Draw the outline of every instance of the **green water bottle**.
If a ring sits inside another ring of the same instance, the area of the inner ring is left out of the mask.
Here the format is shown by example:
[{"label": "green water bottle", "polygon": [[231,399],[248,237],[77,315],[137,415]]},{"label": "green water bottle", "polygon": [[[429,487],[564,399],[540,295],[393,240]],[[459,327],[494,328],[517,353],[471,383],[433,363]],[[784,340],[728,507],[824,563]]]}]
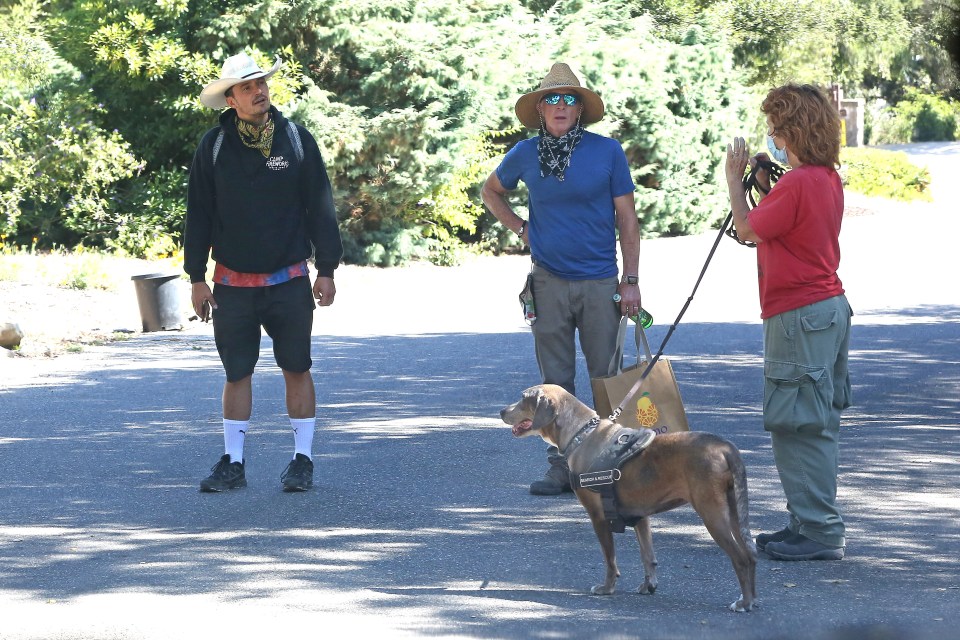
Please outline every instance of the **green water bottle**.
[{"label": "green water bottle", "polygon": [[641,307],[636,315],[631,316],[629,318],[644,329],[649,329],[653,323],[653,318],[651,314]]},{"label": "green water bottle", "polygon": [[[641,307],[638,312],[638,313],[628,317],[644,329],[649,329],[653,323],[653,318],[651,314]],[[619,293],[613,295],[613,301],[618,304],[621,300],[621,297]]]}]

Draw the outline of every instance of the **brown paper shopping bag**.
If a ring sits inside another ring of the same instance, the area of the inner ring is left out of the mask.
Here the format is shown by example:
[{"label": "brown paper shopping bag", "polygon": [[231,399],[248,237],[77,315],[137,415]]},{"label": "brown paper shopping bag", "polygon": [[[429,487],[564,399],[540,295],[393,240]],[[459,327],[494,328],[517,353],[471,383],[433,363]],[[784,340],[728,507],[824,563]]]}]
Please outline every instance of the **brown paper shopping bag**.
[{"label": "brown paper shopping bag", "polygon": [[[622,413],[616,421],[625,427],[646,427],[660,433],[690,430],[678,386],[670,361],[661,357],[635,393],[625,404]],[[653,359],[645,334],[640,326],[636,324],[635,339],[637,351],[637,364],[620,370],[626,333],[627,318],[623,317],[621,323],[618,338],[618,348],[614,356],[616,364],[611,363],[619,372],[614,375],[591,379],[595,408],[601,418],[607,418],[618,407],[647,368],[647,364]],[[640,345],[642,339],[646,360],[640,363]]]}]

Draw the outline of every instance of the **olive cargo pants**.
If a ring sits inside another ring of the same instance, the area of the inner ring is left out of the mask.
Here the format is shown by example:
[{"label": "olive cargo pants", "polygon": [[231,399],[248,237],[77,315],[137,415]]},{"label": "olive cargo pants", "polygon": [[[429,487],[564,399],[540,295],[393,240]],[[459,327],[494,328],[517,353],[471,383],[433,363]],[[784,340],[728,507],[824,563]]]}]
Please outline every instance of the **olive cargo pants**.
[{"label": "olive cargo pants", "polygon": [[764,427],[771,435],[773,453],[790,514],[789,529],[821,543],[833,546],[845,546],[845,527],[836,503],[839,456],[839,431],[841,411],[850,406],[851,389],[848,366],[849,339],[852,311],[844,294],[764,319],[764,369],[765,383],[763,409]]}]

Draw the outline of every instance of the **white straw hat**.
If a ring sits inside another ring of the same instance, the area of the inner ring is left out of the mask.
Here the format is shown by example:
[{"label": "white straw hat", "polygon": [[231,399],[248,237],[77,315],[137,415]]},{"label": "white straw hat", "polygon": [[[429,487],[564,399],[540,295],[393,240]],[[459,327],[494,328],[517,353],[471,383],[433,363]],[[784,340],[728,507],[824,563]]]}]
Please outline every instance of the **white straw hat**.
[{"label": "white straw hat", "polygon": [[205,86],[200,95],[201,102],[204,106],[215,109],[222,109],[227,107],[225,92],[236,84],[259,78],[269,78],[280,68],[281,62],[279,57],[269,71],[263,71],[252,58],[244,52],[227,58],[223,64],[220,79],[214,81]]}]

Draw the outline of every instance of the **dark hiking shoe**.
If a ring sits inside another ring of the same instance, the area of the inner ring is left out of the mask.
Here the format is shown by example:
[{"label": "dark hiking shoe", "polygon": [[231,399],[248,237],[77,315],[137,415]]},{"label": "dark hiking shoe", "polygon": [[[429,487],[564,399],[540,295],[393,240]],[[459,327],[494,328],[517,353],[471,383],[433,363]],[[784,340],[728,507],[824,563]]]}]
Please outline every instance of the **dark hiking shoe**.
[{"label": "dark hiking shoe", "polygon": [[792,536],[793,534],[787,526],[783,529],[776,532],[757,535],[755,541],[756,547],[758,551],[764,552],[766,544],[773,542],[781,542]]},{"label": "dark hiking shoe", "polygon": [[840,547],[827,545],[810,539],[800,534],[796,534],[780,542],[770,542],[766,544],[764,550],[766,554],[775,559],[789,561],[822,560],[841,560],[844,556],[844,548]]},{"label": "dark hiking shoe", "polygon": [[568,492],[572,491],[569,476],[569,469],[565,461],[559,462],[551,462],[551,465],[545,474],[544,479],[533,482],[530,486],[529,490],[532,495],[558,495],[564,492]]},{"label": "dark hiking shoe", "polygon": [[245,471],[243,462],[231,462],[229,454],[224,454],[216,464],[211,469],[211,475],[201,481],[200,486],[200,492],[220,492],[231,489],[246,487]]},{"label": "dark hiking shoe", "polygon": [[283,472],[280,478],[283,485],[283,490],[287,492],[301,491],[305,491],[312,487],[314,466],[312,460],[306,456],[298,453]]}]

